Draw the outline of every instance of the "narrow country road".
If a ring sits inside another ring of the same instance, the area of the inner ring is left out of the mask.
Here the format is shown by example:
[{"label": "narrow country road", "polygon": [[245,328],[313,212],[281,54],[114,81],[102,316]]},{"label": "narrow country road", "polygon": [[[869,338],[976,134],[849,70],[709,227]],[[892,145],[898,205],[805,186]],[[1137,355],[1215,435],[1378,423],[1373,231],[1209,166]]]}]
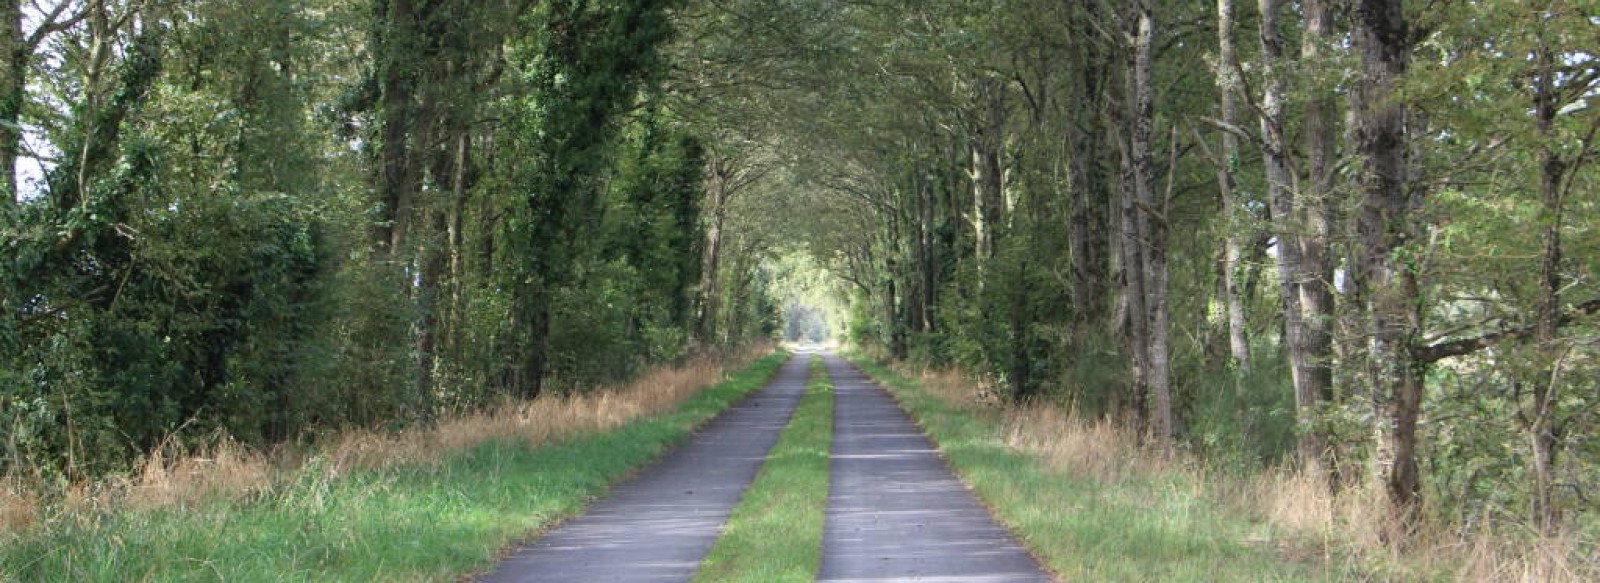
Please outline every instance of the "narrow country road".
[{"label": "narrow country road", "polygon": [[719,416],[686,442],[633,479],[616,487],[610,496],[593,504],[586,514],[547,533],[500,564],[497,570],[479,579],[484,582],[688,582],[715,541],[732,508],[752,480],[797,405],[808,377],[809,355],[791,357],[764,389]]},{"label": "narrow country road", "polygon": [[999,527],[947,467],[930,442],[888,394],[842,358],[829,354],[824,357],[836,388],[835,423],[830,489],[819,582],[852,583],[903,581],[965,583],[1041,582],[1053,581],[1004,529]]},{"label": "narrow country road", "polygon": [[[1004,529],[997,525],[945,465],[930,442],[888,394],[842,358],[825,353],[825,363],[836,388],[835,424],[830,465],[831,480],[818,581],[841,583],[891,582],[1042,583],[1053,581]],[[805,390],[809,355],[801,353],[786,363],[767,387],[713,421],[679,448],[590,508],[587,514],[549,532],[502,563],[496,571],[479,579],[484,582],[689,582],[714,543],[731,510],[752,481]]]}]

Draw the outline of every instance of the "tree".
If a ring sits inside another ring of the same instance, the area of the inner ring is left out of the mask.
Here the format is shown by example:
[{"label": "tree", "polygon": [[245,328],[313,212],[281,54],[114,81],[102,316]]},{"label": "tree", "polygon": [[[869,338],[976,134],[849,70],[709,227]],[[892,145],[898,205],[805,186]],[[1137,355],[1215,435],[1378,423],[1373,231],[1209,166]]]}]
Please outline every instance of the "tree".
[{"label": "tree", "polygon": [[1360,210],[1356,218],[1357,248],[1352,258],[1352,285],[1362,312],[1367,347],[1364,366],[1377,424],[1377,449],[1373,457],[1374,475],[1380,477],[1394,516],[1407,528],[1416,526],[1421,488],[1417,446],[1417,425],[1423,399],[1423,368],[1408,350],[1419,336],[1421,316],[1417,266],[1416,211],[1424,195],[1413,178],[1408,143],[1407,107],[1398,97],[1396,89],[1409,69],[1416,34],[1398,0],[1361,0],[1354,8],[1353,45],[1362,65],[1351,99],[1353,147],[1360,160],[1358,183]]}]

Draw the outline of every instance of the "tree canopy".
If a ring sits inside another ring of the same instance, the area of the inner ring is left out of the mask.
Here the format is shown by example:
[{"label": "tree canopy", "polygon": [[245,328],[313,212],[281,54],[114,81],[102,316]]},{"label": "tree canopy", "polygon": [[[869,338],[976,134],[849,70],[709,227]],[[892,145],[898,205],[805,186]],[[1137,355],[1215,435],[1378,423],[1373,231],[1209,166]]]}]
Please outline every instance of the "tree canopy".
[{"label": "tree canopy", "polygon": [[1051,404],[1124,424],[1150,448],[1193,450],[1240,467],[1302,467],[1331,490],[1381,490],[1401,537],[1427,515],[1473,525],[1487,514],[1547,531],[1599,528],[1592,489],[1600,478],[1600,396],[1595,393],[1600,241],[1594,140],[1600,128],[1600,8],[1584,0],[1305,0],[1300,2],[783,0],[12,0],[0,3],[0,159],[8,178],[0,183],[0,470],[66,481],[122,470],[164,441],[220,435],[265,447],[339,427],[396,428],[503,401],[578,391],[633,375],[645,367],[758,340],[840,338],[887,359],[962,369],[1015,403]]}]

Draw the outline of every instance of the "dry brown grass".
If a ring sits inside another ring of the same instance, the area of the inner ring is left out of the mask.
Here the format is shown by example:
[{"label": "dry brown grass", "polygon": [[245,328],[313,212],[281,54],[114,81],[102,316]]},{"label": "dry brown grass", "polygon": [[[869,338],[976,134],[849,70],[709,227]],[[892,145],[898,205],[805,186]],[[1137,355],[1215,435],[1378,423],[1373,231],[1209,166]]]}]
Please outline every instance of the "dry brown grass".
[{"label": "dry brown grass", "polygon": [[36,522],[39,506],[37,496],[26,489],[16,480],[5,480],[0,482],[0,532],[10,532],[17,531],[30,527]]},{"label": "dry brown grass", "polygon": [[1178,472],[1190,473],[1200,495],[1230,509],[1267,522],[1296,541],[1292,553],[1318,553],[1323,561],[1345,568],[1341,572],[1376,580],[1440,578],[1464,581],[1562,583],[1600,580],[1600,558],[1584,558],[1585,549],[1595,549],[1597,541],[1581,541],[1572,536],[1541,537],[1519,532],[1499,532],[1483,529],[1463,534],[1439,524],[1427,524],[1402,547],[1386,542],[1394,528],[1377,489],[1361,487],[1347,488],[1335,496],[1317,477],[1292,469],[1272,469],[1245,476],[1229,471],[1209,470],[1206,461],[1184,453],[1169,455],[1132,446],[1137,441],[1123,428],[1105,419],[1085,419],[1063,407],[1048,404],[1005,410],[994,390],[953,370],[901,369],[900,374],[917,380],[922,388],[946,401],[980,415],[1002,414],[1010,447],[1032,454],[1055,470],[1094,478],[1109,485],[1131,477]]},{"label": "dry brown grass", "polygon": [[327,449],[329,471],[339,472],[354,468],[372,468],[400,462],[437,461],[450,452],[460,451],[491,440],[520,439],[534,445],[555,442],[585,433],[613,429],[635,418],[668,412],[706,386],[722,380],[725,368],[718,361],[699,359],[680,367],[658,369],[624,386],[607,388],[573,396],[540,398],[532,401],[507,403],[484,412],[444,420],[432,427],[395,433],[379,433],[368,431],[350,431],[337,436]]},{"label": "dry brown grass", "polygon": [[[681,366],[658,368],[629,383],[567,397],[550,396],[527,402],[510,402],[483,412],[452,417],[429,426],[388,433],[352,429],[332,435],[308,452],[284,448],[266,452],[250,449],[218,435],[207,447],[186,449],[170,443],[156,449],[133,474],[113,476],[73,485],[53,497],[63,517],[100,515],[124,508],[146,509],[176,506],[204,500],[241,498],[276,486],[311,471],[323,472],[319,479],[334,479],[352,470],[379,468],[396,464],[437,463],[446,456],[492,440],[524,440],[531,445],[553,443],[590,433],[612,429],[637,418],[669,412],[704,387],[723,381],[728,365],[741,366],[770,351],[770,347],[755,347],[736,353],[698,359]],[[0,533],[21,531],[39,522],[43,496],[20,479],[0,480]]]},{"label": "dry brown grass", "polygon": [[1172,465],[1160,455],[1131,446],[1134,442],[1123,429],[1108,420],[1086,420],[1070,409],[1048,404],[1037,404],[1019,408],[1006,408],[1001,396],[987,383],[972,381],[957,370],[920,369],[899,371],[904,375],[916,379],[920,386],[948,403],[956,404],[974,412],[1003,414],[1008,442],[1013,448],[1030,453],[1054,469],[1093,477],[1104,482],[1115,482],[1134,474],[1161,471]]},{"label": "dry brown grass", "polygon": [[169,445],[159,448],[144,461],[138,474],[123,482],[113,479],[104,483],[101,489],[112,491],[122,490],[129,504],[141,508],[169,506],[197,499],[221,496],[236,496],[268,487],[272,484],[276,473],[271,456],[250,450],[224,437],[218,437],[201,450],[186,450],[177,446]]}]

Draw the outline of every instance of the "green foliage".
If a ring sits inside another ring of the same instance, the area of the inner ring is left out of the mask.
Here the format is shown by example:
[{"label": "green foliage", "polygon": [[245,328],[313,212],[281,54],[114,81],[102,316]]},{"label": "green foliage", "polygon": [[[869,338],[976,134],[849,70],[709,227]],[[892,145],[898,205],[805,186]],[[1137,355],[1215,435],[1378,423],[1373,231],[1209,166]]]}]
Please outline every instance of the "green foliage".
[{"label": "green foliage", "polygon": [[948,328],[943,354],[933,353],[934,362],[950,362],[970,371],[980,372],[998,380],[1014,400],[1025,400],[1041,394],[1044,384],[1061,373],[1052,366],[1062,363],[1050,357],[1062,348],[1059,328],[1071,319],[1071,310],[1061,308],[1068,304],[1067,290],[1048,275],[1058,267],[1029,239],[1019,237],[1009,240],[996,257],[982,266],[983,273],[976,273],[974,264],[954,274],[959,282],[983,282],[977,285],[966,283],[966,298],[960,289],[948,289],[940,308],[940,318]]},{"label": "green foliage", "polygon": [[1286,363],[1276,354],[1254,360],[1249,374],[1240,375],[1229,372],[1201,370],[1197,376],[1187,380],[1183,385],[1192,389],[1185,394],[1190,403],[1189,441],[1206,459],[1218,462],[1241,474],[1292,461],[1288,457],[1293,453],[1297,435],[1295,404],[1292,388],[1286,386]]},{"label": "green foliage", "polygon": [[[305,340],[329,308],[323,294],[328,257],[320,222],[308,205],[276,188],[308,186],[300,177],[279,180],[248,143],[305,143],[295,130],[299,104],[284,78],[256,65],[256,93],[235,91],[237,80],[215,78],[205,59],[228,59],[239,51],[192,45],[183,33],[165,50],[154,26],[131,40],[115,83],[80,91],[109,93],[107,100],[80,103],[78,124],[95,123],[76,134],[71,123],[58,126],[61,150],[85,152],[81,160],[59,166],[50,173],[44,199],[23,208],[8,255],[6,319],[15,321],[17,351],[8,356],[4,367],[14,372],[0,407],[9,419],[9,471],[40,463],[39,470],[93,474],[125,467],[134,454],[156,445],[181,427],[198,423],[200,431],[221,428],[244,440],[283,439],[301,425],[304,365],[320,347]],[[206,13],[193,30],[199,36],[214,18],[237,23],[260,15]],[[277,158],[278,170],[314,172],[306,158],[290,155]],[[213,117],[213,123],[198,127],[164,123],[190,115]],[[68,60],[62,68],[88,65]]]},{"label": "green foliage", "polygon": [[126,468],[158,442],[221,433],[250,444],[271,444],[338,427],[400,428],[451,410],[477,409],[505,397],[507,369],[538,364],[522,389],[554,377],[565,390],[623,379],[650,364],[684,358],[695,322],[690,293],[699,276],[704,145],[671,111],[661,84],[667,65],[657,48],[673,34],[667,2],[547,2],[530,11],[474,2],[418,3],[268,0],[175,7],[108,1],[107,20],[84,15],[50,34],[51,58],[33,58],[22,119],[53,166],[30,198],[3,206],[0,288],[0,442],[7,444],[0,471],[83,477]]},{"label": "green foliage", "polygon": [[526,92],[511,99],[506,112],[513,116],[508,135],[509,162],[499,169],[519,192],[501,200],[506,218],[498,239],[497,283],[511,291],[510,365],[503,381],[506,389],[527,397],[538,393],[549,364],[548,345],[556,290],[573,282],[575,267],[601,207],[601,175],[611,160],[608,149],[617,130],[617,118],[633,104],[639,93],[662,68],[657,49],[673,32],[665,11],[668,3],[650,0],[603,3],[566,0],[540,3],[524,20],[531,33],[512,42],[507,61]]}]

